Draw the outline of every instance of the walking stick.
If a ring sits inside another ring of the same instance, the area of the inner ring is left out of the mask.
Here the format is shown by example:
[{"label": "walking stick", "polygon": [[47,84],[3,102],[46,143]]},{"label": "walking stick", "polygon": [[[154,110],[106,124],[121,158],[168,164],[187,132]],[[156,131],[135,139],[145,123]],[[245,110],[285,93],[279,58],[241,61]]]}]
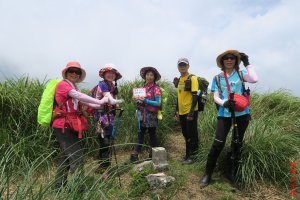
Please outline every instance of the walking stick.
[{"label": "walking stick", "polygon": [[137,102],[137,113],[138,127],[138,137],[140,137],[141,132],[140,123],[141,117],[140,104],[141,103]]},{"label": "walking stick", "polygon": [[[112,134],[112,148],[115,160],[117,169],[119,168],[118,166],[117,155],[116,157],[116,152],[114,144],[114,140],[116,136],[117,132],[116,131],[119,125],[120,119],[124,110],[122,109],[120,109],[120,110],[117,121],[115,123],[113,127]],[[120,187],[122,187],[121,182],[120,175],[118,172],[118,176],[119,182]]]},{"label": "walking stick", "polygon": [[[238,130],[237,125],[235,113],[235,102],[230,108],[231,116],[233,128],[232,136],[231,151],[231,161],[232,165],[230,171],[230,178],[232,183],[235,183],[236,181],[236,175],[240,158],[240,146]],[[234,101],[234,93],[230,93],[230,100],[233,101]]]}]

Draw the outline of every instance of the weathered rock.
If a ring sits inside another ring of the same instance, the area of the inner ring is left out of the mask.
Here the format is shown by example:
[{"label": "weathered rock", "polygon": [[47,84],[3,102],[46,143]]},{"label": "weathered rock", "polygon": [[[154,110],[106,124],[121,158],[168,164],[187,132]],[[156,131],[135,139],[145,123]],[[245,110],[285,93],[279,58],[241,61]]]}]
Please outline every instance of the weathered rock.
[{"label": "weathered rock", "polygon": [[168,166],[167,157],[167,153],[165,149],[166,148],[160,147],[154,147],[156,148],[152,148],[152,158],[154,169],[159,170],[163,170],[167,168]]},{"label": "weathered rock", "polygon": [[175,178],[171,176],[168,176],[164,173],[158,173],[156,174],[150,174],[146,176],[146,178],[151,189],[155,189],[160,188],[168,186],[166,185],[168,184],[175,181]]},{"label": "weathered rock", "polygon": [[151,166],[152,166],[152,161],[151,160],[149,161],[145,161],[134,166],[133,169],[135,171],[141,171],[145,169],[146,167]]}]

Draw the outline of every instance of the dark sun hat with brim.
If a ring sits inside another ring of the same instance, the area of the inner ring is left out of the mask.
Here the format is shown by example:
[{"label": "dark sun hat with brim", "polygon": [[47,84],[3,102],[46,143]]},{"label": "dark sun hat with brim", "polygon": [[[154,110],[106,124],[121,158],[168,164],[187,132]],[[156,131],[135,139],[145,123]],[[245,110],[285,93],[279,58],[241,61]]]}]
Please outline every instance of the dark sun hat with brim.
[{"label": "dark sun hat with brim", "polygon": [[160,74],[157,70],[156,68],[150,66],[144,67],[140,70],[140,75],[144,80],[146,76],[146,74],[148,71],[152,71],[154,73],[156,80],[154,81],[157,81],[161,79],[161,75]]}]

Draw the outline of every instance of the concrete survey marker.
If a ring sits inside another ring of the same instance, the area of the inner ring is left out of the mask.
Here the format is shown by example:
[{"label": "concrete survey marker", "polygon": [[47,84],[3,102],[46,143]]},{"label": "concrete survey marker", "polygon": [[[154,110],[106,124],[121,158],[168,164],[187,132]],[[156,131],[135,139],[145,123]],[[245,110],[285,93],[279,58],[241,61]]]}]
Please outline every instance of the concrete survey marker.
[{"label": "concrete survey marker", "polygon": [[167,156],[167,152],[166,152],[165,148],[161,147],[154,147],[156,148],[152,148],[152,158],[154,169],[159,170],[163,170],[167,168],[168,168]]}]

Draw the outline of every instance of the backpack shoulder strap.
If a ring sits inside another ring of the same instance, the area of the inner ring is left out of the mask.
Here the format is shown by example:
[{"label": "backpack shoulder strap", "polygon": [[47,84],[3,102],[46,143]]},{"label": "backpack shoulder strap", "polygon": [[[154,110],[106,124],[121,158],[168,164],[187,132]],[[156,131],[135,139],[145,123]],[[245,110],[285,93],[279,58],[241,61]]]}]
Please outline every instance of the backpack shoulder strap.
[{"label": "backpack shoulder strap", "polygon": [[219,74],[215,76],[217,86],[218,86],[219,95],[221,98],[222,91],[220,81],[220,74]]},{"label": "backpack shoulder strap", "polygon": [[[187,80],[191,80],[191,79],[193,77],[191,76],[196,76],[197,79],[197,76],[193,74],[189,74]],[[191,84],[192,86],[192,80],[191,82]],[[191,85],[190,88],[191,87],[192,87]],[[199,83],[198,82],[198,84],[199,84]],[[198,87],[198,89],[199,89],[199,88]]]},{"label": "backpack shoulder strap", "polygon": [[[55,97],[55,93],[54,95],[54,99],[53,108],[56,104],[61,110],[62,108],[62,106],[67,103],[68,100],[72,98],[72,96],[71,98],[68,94],[67,96],[65,100],[66,101],[64,101],[60,103],[57,102]],[[68,80],[64,79],[65,80],[61,80],[67,83],[74,89],[76,89],[74,85],[71,84]],[[56,94],[56,91],[55,92]]]},{"label": "backpack shoulder strap", "polygon": [[193,74],[189,74],[188,79],[191,79],[192,76],[196,76]]},{"label": "backpack shoulder strap", "polygon": [[244,92],[245,90],[245,83],[241,69],[239,72],[238,70],[238,75],[240,79],[242,81],[242,85]]},{"label": "backpack shoulder strap", "polygon": [[89,91],[88,95],[94,98],[96,98],[96,93],[99,86],[97,85],[95,86]]}]

